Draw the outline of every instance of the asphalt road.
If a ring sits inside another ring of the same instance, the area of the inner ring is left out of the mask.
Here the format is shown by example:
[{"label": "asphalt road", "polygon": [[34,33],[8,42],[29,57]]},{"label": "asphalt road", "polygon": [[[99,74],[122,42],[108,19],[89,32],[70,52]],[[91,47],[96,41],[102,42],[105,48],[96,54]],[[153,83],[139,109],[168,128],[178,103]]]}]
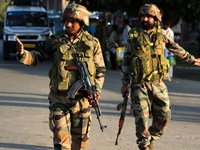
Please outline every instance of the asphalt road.
[{"label": "asphalt road", "polygon": [[[48,127],[48,102],[47,98],[49,90],[48,85],[49,87],[48,71],[51,65],[49,61],[45,62],[38,66],[34,67],[25,66],[16,61],[14,53],[9,61],[2,60],[1,40],[0,42],[0,121],[0,150],[49,150],[53,149],[52,134]],[[195,78],[200,79],[200,73],[198,69],[193,70],[183,78],[180,78],[181,73],[178,72],[185,69],[180,68],[175,71],[179,73],[171,82],[165,81],[168,87],[172,108],[172,116],[171,121],[164,135],[160,139],[155,142],[155,150],[199,150],[200,144],[200,132],[199,128],[200,124],[200,81]],[[108,126],[102,134],[94,111],[92,112],[93,118],[89,143],[88,150],[137,150],[134,120],[133,116],[129,115],[130,105],[128,107],[127,114],[125,120],[124,127],[119,138],[118,144],[116,147],[115,144],[116,137],[118,130],[118,124],[120,112],[116,111],[116,105],[122,101],[121,94],[119,93],[121,85],[120,76],[120,71],[107,70],[105,82],[101,97],[100,104],[103,114],[101,118],[102,123]],[[196,71],[196,77],[192,77],[192,73]],[[190,80],[185,79],[186,77]]]}]

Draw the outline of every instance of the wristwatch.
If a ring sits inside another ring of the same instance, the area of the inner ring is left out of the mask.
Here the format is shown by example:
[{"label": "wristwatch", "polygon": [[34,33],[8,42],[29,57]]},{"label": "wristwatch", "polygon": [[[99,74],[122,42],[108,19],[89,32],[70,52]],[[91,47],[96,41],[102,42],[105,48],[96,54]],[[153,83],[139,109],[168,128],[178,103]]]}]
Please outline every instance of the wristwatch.
[{"label": "wristwatch", "polygon": [[196,58],[192,63],[193,65],[196,61]]}]

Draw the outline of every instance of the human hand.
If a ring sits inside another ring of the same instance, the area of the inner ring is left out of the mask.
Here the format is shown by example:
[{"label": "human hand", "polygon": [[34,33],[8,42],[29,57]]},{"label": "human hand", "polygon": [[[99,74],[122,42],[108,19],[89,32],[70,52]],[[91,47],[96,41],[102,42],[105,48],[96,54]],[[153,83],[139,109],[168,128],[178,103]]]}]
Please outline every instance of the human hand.
[{"label": "human hand", "polygon": [[195,63],[194,64],[194,65],[199,66],[200,66],[200,58],[197,58]]},{"label": "human hand", "polygon": [[120,42],[119,46],[122,47],[123,47],[123,44]]},{"label": "human hand", "polygon": [[116,108],[118,110],[119,112],[119,110],[124,108],[124,102],[122,102],[118,104]]},{"label": "human hand", "polygon": [[126,92],[128,87],[126,86],[122,86],[121,89],[122,97],[125,97]]},{"label": "human hand", "polygon": [[92,94],[91,91],[88,91],[88,98],[90,105],[94,106],[93,107],[98,105],[99,103],[100,95],[99,91],[95,91],[94,95],[94,99]]},{"label": "human hand", "polygon": [[17,42],[16,47],[17,51],[19,55],[23,55],[24,53],[24,46],[21,41],[17,38],[16,39]]},{"label": "human hand", "polygon": [[169,55],[172,53],[169,51],[168,54]]}]

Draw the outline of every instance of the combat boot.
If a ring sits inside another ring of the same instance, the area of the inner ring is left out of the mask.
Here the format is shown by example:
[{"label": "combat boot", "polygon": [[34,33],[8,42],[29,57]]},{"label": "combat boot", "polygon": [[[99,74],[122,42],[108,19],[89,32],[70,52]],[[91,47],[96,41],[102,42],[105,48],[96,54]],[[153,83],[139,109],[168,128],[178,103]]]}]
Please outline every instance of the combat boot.
[{"label": "combat boot", "polygon": [[149,150],[153,150],[153,146],[154,140],[152,138],[150,141],[150,145],[148,146],[149,148]]},{"label": "combat boot", "polygon": [[140,145],[137,147],[141,150],[149,150],[149,149],[148,145],[146,148],[146,145]]}]

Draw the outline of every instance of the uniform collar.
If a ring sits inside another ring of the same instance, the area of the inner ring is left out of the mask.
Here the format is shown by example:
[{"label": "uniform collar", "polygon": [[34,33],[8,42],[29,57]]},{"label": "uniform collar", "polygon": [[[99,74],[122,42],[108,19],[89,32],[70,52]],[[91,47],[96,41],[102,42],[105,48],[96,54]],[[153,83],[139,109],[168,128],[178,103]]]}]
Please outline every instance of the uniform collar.
[{"label": "uniform collar", "polygon": [[158,28],[154,27],[151,32],[148,32],[142,28],[142,32],[146,35],[151,38],[153,34],[154,34],[157,29]]},{"label": "uniform collar", "polygon": [[80,41],[81,38],[83,34],[83,30],[81,30],[78,36],[74,39],[71,38],[70,41],[72,44],[76,44],[79,40]]}]

